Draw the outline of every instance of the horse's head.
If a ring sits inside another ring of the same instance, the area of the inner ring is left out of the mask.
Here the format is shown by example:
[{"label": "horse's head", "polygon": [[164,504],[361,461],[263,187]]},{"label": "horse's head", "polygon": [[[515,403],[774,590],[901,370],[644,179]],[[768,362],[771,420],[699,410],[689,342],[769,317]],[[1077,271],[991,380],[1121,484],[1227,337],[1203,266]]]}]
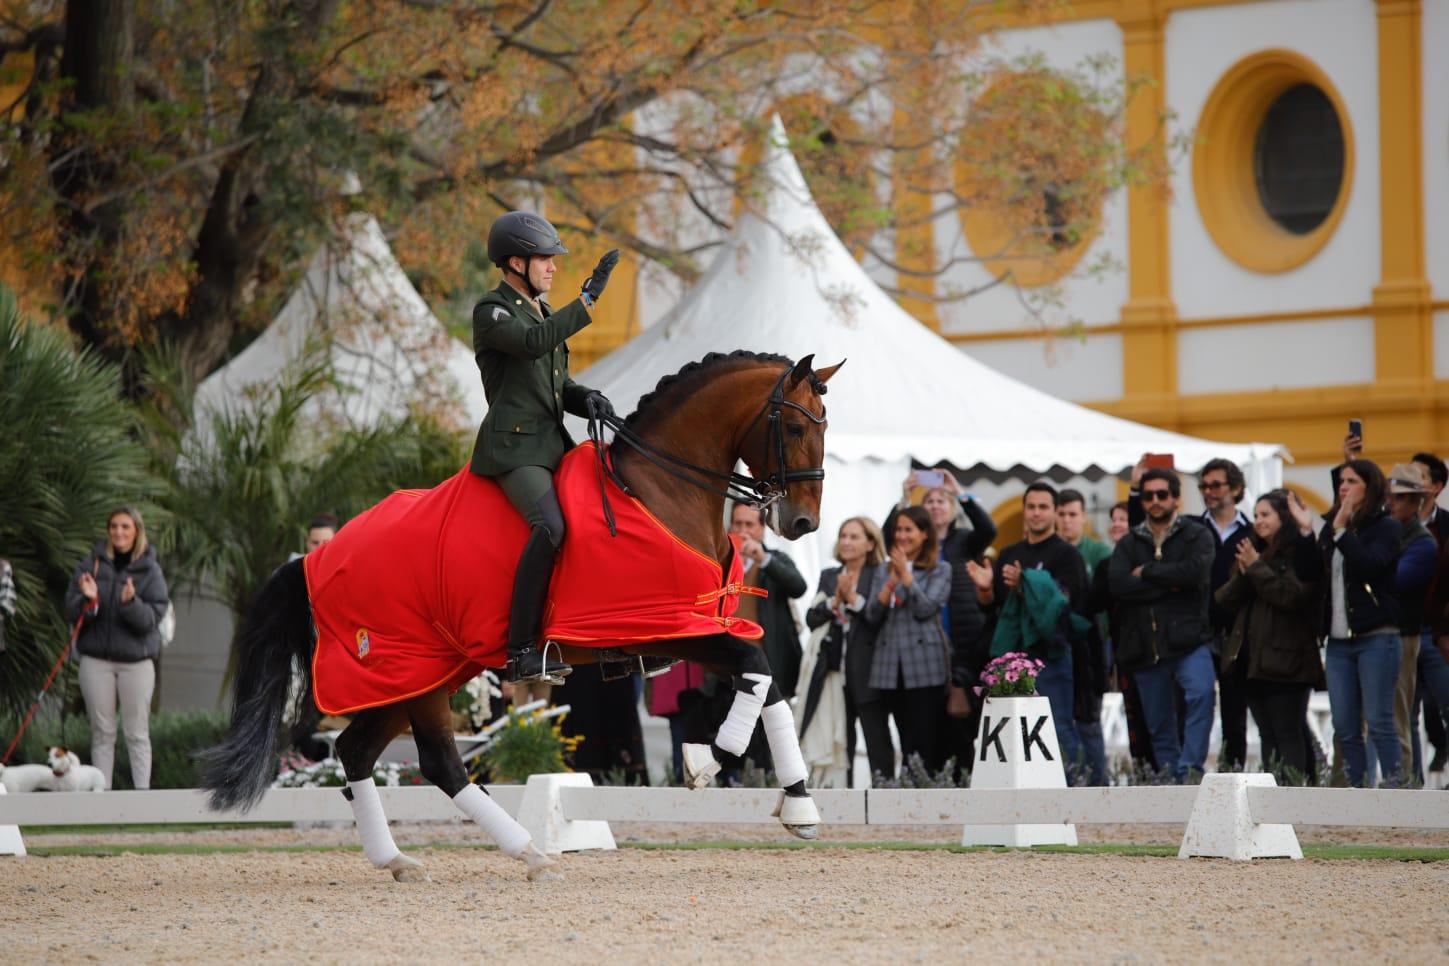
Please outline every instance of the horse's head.
[{"label": "horse's head", "polygon": [[747,444],[746,462],[755,477],[772,485],[774,499],[768,514],[769,525],[782,537],[793,540],[815,531],[819,525],[824,469],[824,439],[827,423],[823,399],[828,381],[844,362],[816,371],[812,368],[813,358],[810,354],[782,374],[765,405],[760,429]]}]

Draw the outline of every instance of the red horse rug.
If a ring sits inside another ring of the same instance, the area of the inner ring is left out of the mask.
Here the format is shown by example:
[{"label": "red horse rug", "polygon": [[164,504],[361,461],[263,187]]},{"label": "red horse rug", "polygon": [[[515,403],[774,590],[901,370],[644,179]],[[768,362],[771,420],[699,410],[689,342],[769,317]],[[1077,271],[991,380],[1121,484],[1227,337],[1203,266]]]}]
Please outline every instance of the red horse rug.
[{"label": "red horse rug", "polygon": [[[444,685],[453,690],[487,667],[502,667],[506,658],[506,632],[515,568],[530,530],[496,484],[465,469],[431,490],[400,490],[347,523],[333,540],[306,555],[304,566],[318,640],[313,659],[313,692],[318,708],[327,714],[344,714],[409,698]],[[618,535],[612,535],[603,514],[594,443],[584,443],[565,456],[554,479],[568,529],[552,582],[545,620],[545,637],[565,643],[602,648],[720,633],[756,640],[764,635],[760,625],[732,616],[745,589],[737,542],[727,568],[681,541],[640,503],[609,480],[606,484]]]}]

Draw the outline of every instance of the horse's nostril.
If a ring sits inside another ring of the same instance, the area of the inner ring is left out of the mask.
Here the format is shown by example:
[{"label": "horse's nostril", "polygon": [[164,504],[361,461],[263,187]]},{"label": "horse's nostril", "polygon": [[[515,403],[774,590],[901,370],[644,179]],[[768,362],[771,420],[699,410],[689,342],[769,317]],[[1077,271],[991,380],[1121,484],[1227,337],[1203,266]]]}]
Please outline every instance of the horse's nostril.
[{"label": "horse's nostril", "polygon": [[806,516],[798,516],[793,523],[793,532],[795,537],[800,537],[812,532],[814,528],[814,524],[810,517]]}]

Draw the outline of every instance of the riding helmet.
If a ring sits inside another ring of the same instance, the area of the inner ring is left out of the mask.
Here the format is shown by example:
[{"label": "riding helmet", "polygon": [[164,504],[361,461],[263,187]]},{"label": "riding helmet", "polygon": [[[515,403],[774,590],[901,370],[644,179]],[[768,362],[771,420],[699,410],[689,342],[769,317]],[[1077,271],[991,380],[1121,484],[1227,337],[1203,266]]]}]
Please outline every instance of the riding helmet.
[{"label": "riding helmet", "polygon": [[494,222],[488,235],[487,248],[490,260],[500,268],[504,267],[508,258],[515,256],[527,257],[537,255],[544,256],[568,253],[557,230],[547,220],[536,214],[522,211],[513,211],[503,215]]}]

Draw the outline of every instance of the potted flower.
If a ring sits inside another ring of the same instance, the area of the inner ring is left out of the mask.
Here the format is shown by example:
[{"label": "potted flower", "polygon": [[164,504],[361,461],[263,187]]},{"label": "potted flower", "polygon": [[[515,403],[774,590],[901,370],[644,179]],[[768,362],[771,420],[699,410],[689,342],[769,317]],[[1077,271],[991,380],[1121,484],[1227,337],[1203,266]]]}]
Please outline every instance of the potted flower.
[{"label": "potted flower", "polygon": [[974,688],[976,694],[987,699],[1032,697],[1036,695],[1036,677],[1045,666],[1043,661],[1032,658],[1024,652],[1009,652],[990,661],[980,676],[981,685]]}]

